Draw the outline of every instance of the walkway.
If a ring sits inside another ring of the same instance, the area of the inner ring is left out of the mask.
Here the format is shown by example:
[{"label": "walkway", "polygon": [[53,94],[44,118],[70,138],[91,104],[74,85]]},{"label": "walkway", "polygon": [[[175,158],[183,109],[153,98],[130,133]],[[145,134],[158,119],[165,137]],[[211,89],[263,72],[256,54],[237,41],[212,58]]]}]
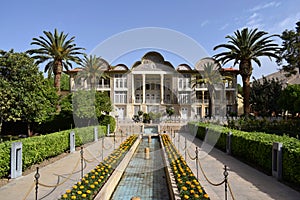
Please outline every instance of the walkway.
[{"label": "walkway", "polygon": [[[260,172],[222,152],[214,148],[209,154],[200,159],[204,170],[208,178],[213,182],[220,182],[223,178],[223,168],[225,163],[229,168],[229,180],[236,200],[256,200],[260,199],[269,200],[300,200],[300,193],[279,182],[275,179]],[[75,170],[74,168],[79,159],[80,157],[80,151],[73,152],[66,157],[56,162],[40,169],[41,176],[40,181],[45,184],[54,185],[65,180],[65,179],[73,169],[77,172],[72,176],[70,180],[66,182],[62,185],[56,188],[51,188],[39,187],[39,199],[48,200],[53,200],[58,198],[77,181],[80,179],[80,164]],[[29,190],[34,182],[34,173],[32,173],[11,181],[6,185],[0,188],[0,200],[23,200]],[[85,148],[85,157],[91,161],[95,155],[99,160],[88,164],[84,171],[87,172],[95,167],[95,165],[101,161],[101,148],[102,142],[100,140]],[[224,200],[224,185],[219,187],[214,187],[207,182],[199,170],[199,178],[202,185],[210,196],[212,200],[216,199]],[[188,141],[193,141],[193,143],[188,142],[191,155],[194,155],[195,146],[201,147],[201,141],[193,138],[188,138]],[[188,158],[186,160],[196,175],[196,169],[195,162]],[[107,138],[106,136],[105,141],[106,147],[113,146],[113,138]],[[180,142],[181,147],[180,150],[184,156],[184,137],[181,137]],[[27,198],[27,200],[34,200],[34,189],[33,187]],[[104,151],[104,157],[106,157],[112,150],[112,149]],[[118,142],[120,143],[122,139],[118,138]],[[88,154],[89,151],[92,155]]]},{"label": "walkway", "polygon": [[[204,152],[200,152],[199,157],[203,170],[210,182],[217,183],[222,181],[224,177],[223,173],[224,171],[224,165],[227,165],[229,174],[228,179],[234,195],[235,200],[300,200],[300,193],[278,181],[274,178],[263,173],[257,170],[227,154],[215,148],[214,148],[208,154]],[[201,184],[212,199],[225,199],[225,192],[224,185],[216,187],[207,182],[200,169],[198,169],[199,180]],[[185,157],[184,149],[185,145],[184,138],[187,138],[187,146],[191,156],[195,156],[196,145],[199,149],[203,143],[198,139],[193,137],[189,134],[183,134],[180,138],[179,146],[181,154]],[[197,172],[195,160],[191,160],[187,153],[186,159],[188,164],[196,176]],[[175,138],[171,138],[175,143],[176,149],[178,146],[178,135],[176,134]],[[230,195],[228,190],[228,199],[232,199]]]},{"label": "walkway", "polygon": [[[39,181],[44,184],[51,186],[55,186],[56,184],[62,184],[56,187],[45,187],[39,186],[38,193],[38,200],[52,200],[60,198],[62,194],[64,194],[66,190],[71,188],[76,182],[80,180],[81,176],[80,149],[78,151],[71,153],[67,156],[39,170],[40,176]],[[34,178],[35,172],[34,172],[16,179],[12,179],[9,183],[4,186],[0,188],[0,200],[35,200]],[[102,161],[102,138],[98,142],[94,142],[89,145],[83,149],[84,154],[84,158],[91,162],[86,162],[86,165],[84,165],[84,174],[95,168],[96,165]],[[103,158],[107,156],[112,152],[114,148],[114,144],[113,137],[104,137],[104,145]],[[121,138],[121,137],[116,138],[115,146],[118,147],[121,142]],[[73,171],[72,176],[70,173]],[[125,136],[122,139],[125,140]]]}]

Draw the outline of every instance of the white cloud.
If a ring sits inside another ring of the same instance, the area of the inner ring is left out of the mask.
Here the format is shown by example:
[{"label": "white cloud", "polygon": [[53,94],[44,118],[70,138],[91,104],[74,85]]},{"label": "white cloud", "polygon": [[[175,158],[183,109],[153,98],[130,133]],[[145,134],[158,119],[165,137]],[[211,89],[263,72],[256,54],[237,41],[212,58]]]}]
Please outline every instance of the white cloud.
[{"label": "white cloud", "polygon": [[199,25],[202,27],[208,24],[209,22],[210,21],[206,20],[204,21]]},{"label": "white cloud", "polygon": [[257,13],[253,13],[247,20],[248,20],[246,24],[249,28],[257,28],[262,29],[264,26],[264,24],[262,24],[262,19],[261,15]]},{"label": "white cloud", "polygon": [[293,14],[286,17],[277,23],[271,25],[268,31],[268,32],[273,33],[280,34],[287,29],[288,30],[295,30],[296,24],[300,19],[300,12]]},{"label": "white cloud", "polygon": [[219,30],[223,30],[225,29],[230,25],[228,23],[224,24]]},{"label": "white cloud", "polygon": [[263,4],[258,5],[248,10],[251,12],[255,12],[263,9],[274,7],[272,8],[277,7],[279,7],[281,4],[281,2],[271,1],[271,2]]}]

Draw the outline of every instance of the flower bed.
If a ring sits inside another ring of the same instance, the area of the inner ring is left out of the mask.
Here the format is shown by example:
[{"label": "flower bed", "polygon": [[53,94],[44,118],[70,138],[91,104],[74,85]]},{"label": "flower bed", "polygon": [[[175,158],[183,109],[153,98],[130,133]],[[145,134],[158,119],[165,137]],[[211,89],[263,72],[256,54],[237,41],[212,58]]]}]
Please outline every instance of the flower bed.
[{"label": "flower bed", "polygon": [[177,150],[174,145],[171,141],[169,136],[165,134],[162,137],[163,144],[165,148],[172,171],[174,175],[177,186],[179,190],[181,199],[189,199],[193,200],[193,199],[197,200],[206,199],[204,200],[210,199],[208,195],[200,184],[187,164],[184,159]]},{"label": "flower bed", "polygon": [[137,139],[137,135],[132,135],[125,141],[121,144],[119,148],[113,151],[107,158],[88,173],[78,182],[70,189],[66,190],[66,193],[62,195],[60,199],[93,199],[98,193],[102,187],[108,179],[114,170],[119,164],[128,151]]}]

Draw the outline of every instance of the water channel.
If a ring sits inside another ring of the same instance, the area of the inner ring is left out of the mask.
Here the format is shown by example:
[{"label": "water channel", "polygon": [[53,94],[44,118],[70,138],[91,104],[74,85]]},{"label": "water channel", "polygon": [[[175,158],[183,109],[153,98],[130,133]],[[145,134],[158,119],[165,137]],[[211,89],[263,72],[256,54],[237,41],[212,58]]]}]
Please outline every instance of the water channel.
[{"label": "water channel", "polygon": [[[148,136],[146,137],[144,136],[139,145],[136,151],[128,165],[115,191],[110,200],[129,200],[133,197],[139,197],[143,200],[166,200],[170,199],[168,191],[166,176],[164,169],[164,164],[160,145],[158,137],[152,137],[150,143],[148,140]],[[150,158],[148,159],[145,158],[145,148],[149,146],[150,152]]]}]

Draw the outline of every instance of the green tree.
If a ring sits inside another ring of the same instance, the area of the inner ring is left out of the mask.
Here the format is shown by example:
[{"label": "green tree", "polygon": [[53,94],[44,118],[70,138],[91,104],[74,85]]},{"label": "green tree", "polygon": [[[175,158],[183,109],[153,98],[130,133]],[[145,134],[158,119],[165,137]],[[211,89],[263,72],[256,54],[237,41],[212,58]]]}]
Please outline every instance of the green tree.
[{"label": "green tree", "polygon": [[169,117],[171,118],[171,117],[175,112],[174,108],[171,106],[167,106],[166,108],[166,112]]},{"label": "green tree", "polygon": [[192,86],[193,88],[198,84],[205,83],[207,86],[209,93],[209,116],[215,116],[215,107],[216,91],[216,87],[219,85],[221,85],[222,89],[224,89],[223,78],[218,70],[222,67],[214,61],[205,64],[202,66],[203,70],[203,72],[201,72],[201,78],[195,79],[195,80]]},{"label": "green tree", "polygon": [[281,37],[282,41],[282,48],[278,51],[279,55],[277,62],[280,65],[282,65],[284,71],[289,72],[289,75],[296,74],[300,69],[300,21],[296,23],[296,31],[292,30],[285,30],[280,37]]},{"label": "green tree", "polygon": [[[69,75],[68,75],[64,73],[61,74],[60,87],[61,91],[69,91],[70,89]],[[54,77],[53,74],[50,78],[48,77],[49,80],[52,85],[54,85]]]},{"label": "green tree", "polygon": [[264,77],[263,78],[262,82],[259,81],[255,79],[252,84],[250,95],[250,103],[253,111],[257,113],[261,116],[270,116],[274,111],[277,115],[280,111],[280,109],[277,100],[278,102],[278,97],[281,96],[282,86],[282,85],[279,81],[274,79],[270,80],[269,80]]},{"label": "green tree", "polygon": [[77,125],[82,126],[86,126],[98,124],[98,120],[103,114],[107,114],[112,111],[112,105],[110,99],[106,93],[98,92],[94,90],[79,90],[75,92],[74,91],[72,99],[73,111],[73,115]]},{"label": "green tree", "polygon": [[234,36],[226,36],[227,39],[229,39],[228,43],[215,46],[214,49],[215,50],[222,48],[228,49],[228,51],[216,54],[214,57],[223,64],[227,63],[232,60],[234,65],[239,64],[239,72],[242,77],[243,87],[243,91],[244,113],[247,117],[250,112],[250,101],[249,103],[250,95],[250,79],[253,71],[252,62],[253,61],[259,66],[261,66],[261,61],[260,63],[259,57],[266,56],[270,58],[279,58],[275,53],[278,49],[278,45],[273,42],[275,41],[271,38],[276,35],[268,35],[268,33],[263,31],[258,31],[258,29],[251,29],[245,28],[240,31],[238,29],[234,34]]},{"label": "green tree", "polygon": [[36,60],[36,64],[40,64],[46,62],[48,62],[45,67],[45,72],[48,72],[48,74],[54,74],[54,86],[56,89],[58,94],[60,94],[60,84],[61,74],[64,69],[69,71],[69,67],[72,68],[72,62],[79,64],[81,63],[80,55],[84,55],[81,51],[85,48],[77,47],[74,41],[75,37],[74,36],[67,40],[68,35],[63,32],[58,33],[57,29],[55,29],[54,34],[49,31],[43,31],[46,37],[40,36],[37,38],[33,38],[31,45],[37,45],[39,48],[26,51]]},{"label": "green tree", "polygon": [[0,58],[0,94],[1,98],[0,103],[0,112],[1,122],[10,121],[22,121],[27,123],[28,127],[28,135],[32,135],[31,125],[34,123],[40,123],[44,121],[55,111],[53,108],[57,101],[57,95],[55,90],[39,71],[37,65],[34,64],[34,60],[24,53],[14,53],[12,50],[8,52],[3,52]]},{"label": "green tree", "polygon": [[90,55],[89,57],[85,55],[83,61],[81,65],[83,66],[83,70],[79,72],[76,78],[83,78],[84,80],[88,80],[88,83],[90,83],[92,89],[95,89],[97,80],[99,80],[101,77],[106,78],[107,78],[107,74],[106,76],[105,72],[109,67],[109,66],[108,62],[101,58],[94,55]]},{"label": "green tree", "polygon": [[96,92],[95,99],[96,97],[96,103],[97,115],[98,119],[102,114],[108,114],[113,110],[111,101],[109,95],[108,97],[108,93],[104,92]]},{"label": "green tree", "polygon": [[300,113],[300,85],[288,85],[282,92],[278,100],[278,102],[280,106],[284,111],[288,111],[292,114]]}]

